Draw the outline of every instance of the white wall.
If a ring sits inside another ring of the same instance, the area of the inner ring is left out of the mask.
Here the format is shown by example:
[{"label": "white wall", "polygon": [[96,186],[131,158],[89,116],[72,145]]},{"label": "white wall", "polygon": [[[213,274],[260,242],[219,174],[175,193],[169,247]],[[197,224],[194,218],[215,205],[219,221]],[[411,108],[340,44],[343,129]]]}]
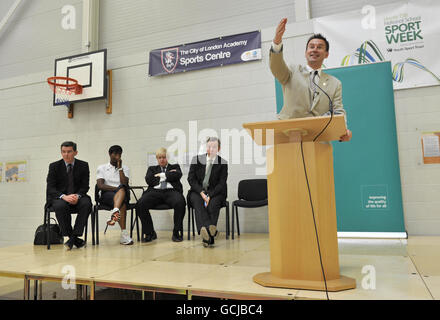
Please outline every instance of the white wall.
[{"label": "white wall", "polygon": [[[310,0],[311,17],[314,18],[330,15],[337,14],[346,11],[361,10],[363,6],[369,5],[372,6],[379,6],[391,3],[398,2],[402,2],[402,0],[346,0],[335,0],[331,1],[325,0]],[[417,0],[411,0],[414,1],[419,1]]]},{"label": "white wall", "polygon": [[[148,51],[155,48],[219,36],[250,31],[273,25],[279,21],[281,16],[288,16],[290,22],[294,20],[294,6],[291,1],[279,0],[268,4],[264,1],[228,1],[222,6],[194,0],[188,8],[181,7],[181,1],[172,1],[166,5],[158,1],[100,1],[100,48],[109,48],[108,68],[113,70],[113,114],[105,115],[105,104],[101,101],[90,103],[76,104],[74,119],[67,119],[65,107],[52,107],[52,96],[44,80],[53,72],[53,55],[58,57],[66,55],[62,48],[48,53],[47,63],[29,73],[20,65],[14,64],[15,56],[8,56],[4,47],[9,75],[0,81],[0,161],[28,159],[27,183],[0,184],[0,246],[32,241],[36,226],[42,222],[48,164],[60,158],[59,146],[62,141],[71,140],[78,142],[78,158],[88,161],[91,169],[91,197],[93,192],[97,166],[108,161],[107,149],[111,144],[120,144],[124,149],[123,160],[131,169],[131,185],[145,185],[146,155],[159,147],[171,145],[164,138],[169,129],[179,128],[188,133],[188,121],[197,120],[198,129],[211,128],[220,133],[220,129],[235,128],[241,131],[243,122],[259,121],[275,118],[274,82],[267,65],[267,54],[273,31],[263,31],[264,61],[169,76],[148,78]],[[267,232],[267,209],[263,208],[245,215],[241,221],[241,230],[245,232]],[[231,164],[229,170],[229,200],[235,200],[238,180],[255,176],[254,165],[241,166]],[[153,214],[156,230],[172,229],[172,214],[163,212]],[[57,21],[52,23],[60,28],[62,6],[58,5],[38,18],[42,20],[50,19],[57,12]],[[22,27],[19,14],[9,25],[10,30]],[[13,47],[22,41],[18,35],[10,38],[8,46]],[[63,31],[53,34],[54,41],[63,41]],[[104,211],[99,222],[103,229],[107,215]],[[219,221],[220,230],[224,230],[224,212]],[[29,52],[22,57],[32,62],[33,55]],[[182,180],[186,192],[189,187],[185,176]],[[79,52],[82,44],[80,39],[74,44]],[[77,10],[77,16],[83,11],[80,5]],[[78,19],[77,25],[80,30],[81,24]],[[41,6],[47,5],[43,0]]]},{"label": "white wall", "polygon": [[405,224],[410,235],[440,235],[440,168],[438,164],[423,164],[421,139],[423,132],[440,131],[440,111],[439,107],[440,95],[440,86],[395,91],[395,102],[397,126],[403,202],[405,217]]},{"label": "white wall", "polygon": [[294,0],[281,0],[269,1],[265,0],[243,1],[230,0],[216,1],[198,0],[182,1],[174,0],[167,2],[160,0],[106,0],[101,2],[100,11],[100,47],[109,49],[109,57],[112,58],[142,52],[146,53],[153,49],[160,48],[244,32],[258,30],[273,26],[283,16],[288,17],[290,21],[294,22]]},{"label": "white wall", "polygon": [[[131,185],[145,185],[146,154],[171,143],[164,140],[169,129],[179,128],[188,133],[188,121],[197,120],[198,129],[211,128],[220,133],[221,129],[241,129],[241,123],[266,120],[275,118],[275,94],[273,78],[268,68],[268,52],[275,26],[282,16],[287,16],[292,23],[287,27],[285,44],[286,56],[297,62],[303,62],[305,40],[312,31],[310,20],[296,24],[293,1],[226,1],[222,7],[217,2],[197,1],[128,1],[106,0],[100,2],[100,48],[109,48],[108,68],[114,70],[113,89],[113,114],[105,115],[105,104],[100,101],[75,105],[74,119],[67,119],[65,107],[52,107],[52,96],[44,79],[53,73],[53,58],[81,52],[81,30],[65,31],[60,26],[62,4],[68,3],[77,5],[77,27],[81,29],[81,1],[59,1],[55,6],[51,0],[25,1],[27,8],[23,7],[7,28],[11,31],[45,27],[37,34],[35,43],[44,47],[48,32],[52,32],[53,47],[46,43],[47,51],[17,50],[23,42],[23,32],[0,37],[0,161],[28,159],[27,182],[14,184],[0,183],[0,246],[32,241],[35,228],[42,222],[48,164],[60,158],[59,145],[63,140],[77,141],[79,150],[78,158],[88,161],[91,169],[91,192],[92,197],[97,166],[108,161],[107,151],[110,144],[120,144],[124,149],[123,159],[132,171]],[[421,164],[420,132],[438,130],[436,104],[440,97],[439,87],[406,90],[396,92],[396,110],[406,226],[410,234],[440,234],[440,220],[436,212],[438,166]],[[220,36],[256,30],[262,29],[263,61],[161,77],[147,78],[148,50]],[[267,232],[267,209],[241,210],[241,231],[246,232]],[[238,180],[255,177],[255,165],[232,165],[229,166],[228,197],[230,201],[236,199]],[[171,213],[153,213],[156,230],[172,229]],[[219,223],[220,230],[224,230],[224,214],[222,211]],[[108,214],[103,213],[99,224],[103,227]],[[26,17],[34,17],[35,23],[27,24]],[[186,192],[188,185],[185,176],[182,180]],[[44,24],[39,22],[50,19],[57,20]],[[49,30],[49,25],[59,28]],[[35,68],[29,71],[32,64]]]},{"label": "white wall", "polygon": [[[0,79],[6,79],[17,76],[49,70],[53,68],[55,58],[72,55],[78,53],[81,48],[81,40],[82,0],[43,0],[31,1],[23,0],[16,11],[0,34]],[[77,25],[77,29],[63,30],[61,23],[63,16],[60,10],[66,5],[74,6],[76,13]],[[4,4],[2,0],[2,4],[0,7],[0,20],[3,19],[13,2],[8,0]]]}]

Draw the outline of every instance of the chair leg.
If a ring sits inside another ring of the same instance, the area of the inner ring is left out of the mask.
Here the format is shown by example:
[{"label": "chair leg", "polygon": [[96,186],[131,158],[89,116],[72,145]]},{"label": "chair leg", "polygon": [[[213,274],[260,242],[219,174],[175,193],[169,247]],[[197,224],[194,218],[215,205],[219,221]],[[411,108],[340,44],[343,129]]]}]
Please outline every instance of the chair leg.
[{"label": "chair leg", "polygon": [[133,227],[134,229],[133,222],[133,208],[131,209],[130,220],[130,236],[132,239],[133,235]]},{"label": "chair leg", "polygon": [[50,235],[50,211],[48,210],[47,209],[45,214],[46,222],[45,220],[46,232],[46,239],[47,249],[50,250],[50,240],[51,242]]},{"label": "chair leg", "polygon": [[237,235],[240,236],[239,220],[238,211],[238,207],[236,207],[236,213],[237,229]]},{"label": "chair leg", "polygon": [[137,212],[135,212],[135,220],[136,228],[137,240],[139,243],[140,239],[139,224],[139,218]]},{"label": "chair leg", "polygon": [[92,237],[92,245],[95,245],[95,215],[96,205],[95,207],[94,205],[93,210],[91,214],[91,221]]},{"label": "chair leg", "polygon": [[189,206],[187,206],[188,212],[187,216],[188,216],[188,240],[190,240],[191,224],[191,217],[190,210]]},{"label": "chair leg", "polygon": [[236,206],[233,205],[232,208],[232,240],[234,240],[235,229],[234,228],[235,224],[234,220],[235,222],[235,214]]},{"label": "chair leg", "polygon": [[85,238],[84,236],[85,245],[87,246],[88,230],[88,218],[85,226]]},{"label": "chair leg", "polygon": [[107,223],[105,230],[104,229],[104,234],[105,236],[108,226],[108,225]]},{"label": "chair leg", "polygon": [[95,213],[96,229],[96,244],[99,245],[99,218],[98,211],[97,209]]},{"label": "chair leg", "polygon": [[193,238],[195,238],[195,209],[193,208],[191,209],[192,221],[192,230]]},{"label": "chair leg", "polygon": [[229,239],[230,231],[230,221],[229,223],[230,217],[229,207],[230,206],[226,205],[226,239]]}]

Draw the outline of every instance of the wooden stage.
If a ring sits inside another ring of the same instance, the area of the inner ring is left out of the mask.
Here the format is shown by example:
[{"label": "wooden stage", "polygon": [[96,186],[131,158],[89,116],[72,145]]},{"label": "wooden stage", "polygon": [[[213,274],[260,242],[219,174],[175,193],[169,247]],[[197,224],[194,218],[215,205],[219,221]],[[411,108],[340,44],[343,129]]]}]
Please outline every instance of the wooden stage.
[{"label": "wooden stage", "polygon": [[[234,299],[326,299],[325,292],[288,289],[267,288],[252,282],[252,276],[258,273],[270,271],[269,244],[268,234],[244,234],[234,239],[226,240],[223,232],[213,248],[204,248],[199,236],[192,240],[175,243],[171,241],[171,231],[159,231],[157,240],[145,244],[136,242],[131,246],[123,246],[119,244],[120,232],[115,229],[100,235],[100,246],[92,246],[90,239],[87,247],[68,251],[62,245],[52,246],[50,251],[43,246],[24,245],[0,248],[0,299],[8,297],[9,292],[19,290],[23,293],[20,298],[29,299],[38,298],[44,290],[46,282],[57,283],[60,289],[67,270],[75,271],[77,288],[80,297],[94,299],[96,287],[107,287],[182,295],[186,299],[190,299],[194,296]],[[329,292],[329,298],[337,300],[356,299],[440,299],[440,237],[411,237],[407,240],[355,239],[339,239],[339,247],[341,274],[356,279],[357,289],[338,292]],[[366,278],[375,279],[374,284]]]}]

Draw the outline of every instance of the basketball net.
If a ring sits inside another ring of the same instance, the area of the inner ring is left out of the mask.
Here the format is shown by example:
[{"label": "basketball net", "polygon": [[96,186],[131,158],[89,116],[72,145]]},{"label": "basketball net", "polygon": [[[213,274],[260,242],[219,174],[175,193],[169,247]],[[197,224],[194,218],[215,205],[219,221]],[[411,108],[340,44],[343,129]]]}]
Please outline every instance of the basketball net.
[{"label": "basketball net", "polygon": [[66,77],[49,77],[47,81],[51,89],[56,96],[55,100],[55,104],[70,106],[70,96],[74,94],[76,95],[82,93],[82,86],[77,83],[79,82],[75,79]]}]

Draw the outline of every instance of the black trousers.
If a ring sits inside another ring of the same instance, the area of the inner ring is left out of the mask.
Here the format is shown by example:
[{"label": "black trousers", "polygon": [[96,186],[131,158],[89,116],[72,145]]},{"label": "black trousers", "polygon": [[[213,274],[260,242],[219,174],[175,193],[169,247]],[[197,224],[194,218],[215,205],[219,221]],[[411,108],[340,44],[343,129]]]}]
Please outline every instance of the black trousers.
[{"label": "black trousers", "polygon": [[211,198],[207,207],[204,206],[204,202],[203,198],[199,194],[195,192],[191,192],[189,196],[190,201],[192,206],[195,210],[195,216],[198,233],[200,233],[201,228],[204,227],[208,228],[211,224],[217,226],[220,210],[225,201],[225,197],[223,195],[219,195]]},{"label": "black trousers", "polygon": [[153,209],[160,204],[166,204],[174,209],[174,226],[173,231],[183,231],[183,221],[185,214],[186,203],[182,194],[174,189],[167,189],[163,190],[152,190],[145,192],[136,204],[136,211],[142,223],[142,234],[150,234],[155,230],[149,209]]},{"label": "black trousers", "polygon": [[[69,236],[67,237],[78,236],[82,236],[85,227],[88,221],[88,217],[91,212],[92,205],[91,201],[89,197],[81,197],[76,205],[71,205],[65,201],[61,199],[56,199],[52,201],[52,206],[55,212],[56,216],[58,222],[63,236]],[[71,214],[73,213],[77,213],[74,228],[72,228],[71,219],[72,221]]]}]

